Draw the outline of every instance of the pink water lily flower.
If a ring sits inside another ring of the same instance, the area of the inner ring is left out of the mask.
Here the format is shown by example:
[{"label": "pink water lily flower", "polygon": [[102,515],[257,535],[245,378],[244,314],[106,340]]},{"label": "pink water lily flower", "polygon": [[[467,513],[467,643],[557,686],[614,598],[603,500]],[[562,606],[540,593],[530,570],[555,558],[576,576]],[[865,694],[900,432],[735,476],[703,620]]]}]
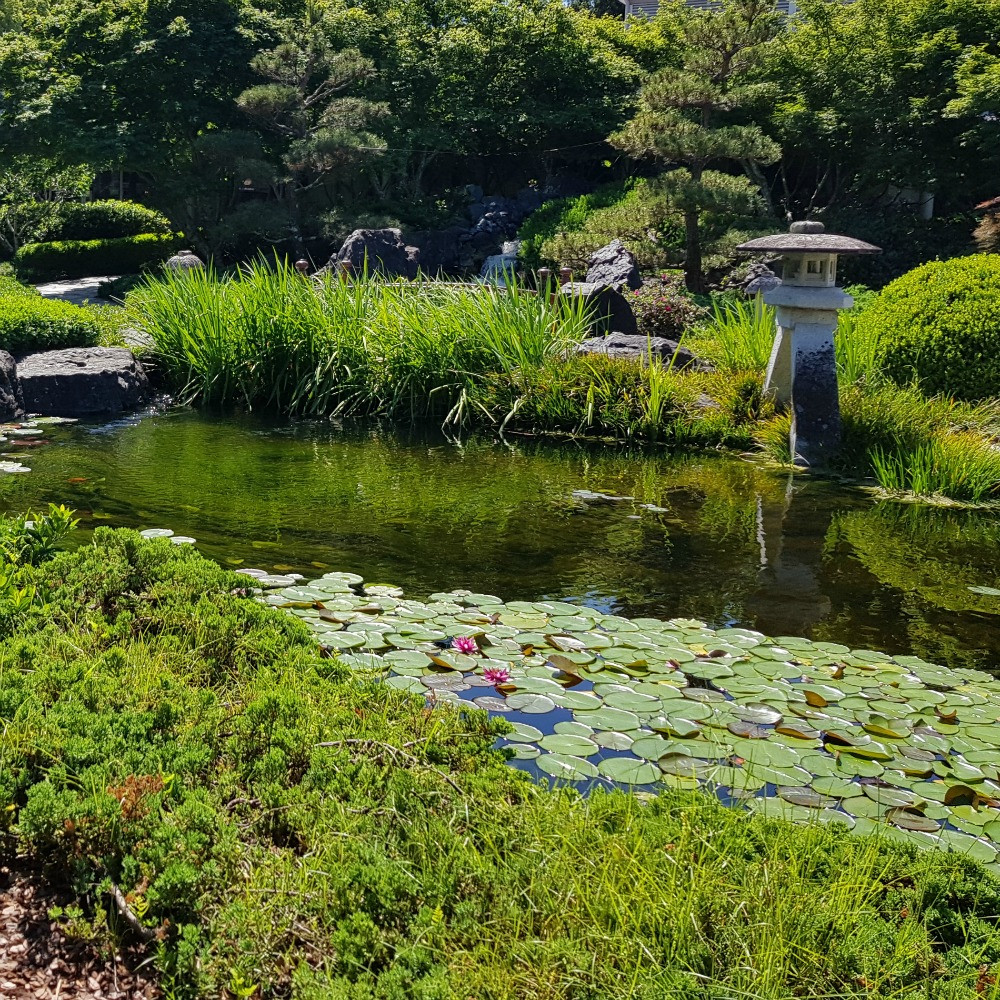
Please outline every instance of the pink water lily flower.
[{"label": "pink water lily flower", "polygon": [[483,670],[483,677],[489,683],[495,685],[508,683],[511,676],[509,668],[503,667],[490,667]]},{"label": "pink water lily flower", "polygon": [[452,639],[452,649],[459,653],[471,655],[478,653],[478,647],[475,639],[471,637],[458,637]]}]

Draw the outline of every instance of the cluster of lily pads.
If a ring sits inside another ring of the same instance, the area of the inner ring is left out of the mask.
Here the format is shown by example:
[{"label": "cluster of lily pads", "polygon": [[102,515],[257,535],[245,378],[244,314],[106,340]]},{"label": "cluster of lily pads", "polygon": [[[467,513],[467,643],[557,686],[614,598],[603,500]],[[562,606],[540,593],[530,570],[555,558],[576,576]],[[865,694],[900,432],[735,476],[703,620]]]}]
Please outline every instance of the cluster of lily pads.
[{"label": "cluster of lily pads", "polygon": [[25,449],[41,446],[49,443],[44,438],[45,428],[53,425],[76,422],[71,418],[55,417],[34,417],[24,421],[0,424],[0,443],[5,449],[0,455],[0,474],[12,474],[27,473],[32,470],[21,461],[25,456]]},{"label": "cluster of lily pads", "polygon": [[800,821],[840,822],[857,834],[874,832],[927,847],[943,847],[995,864],[1000,832],[1000,684],[983,671],[945,669],[921,659],[784,636],[772,638],[744,628],[713,629],[696,620],[630,619],[562,601],[502,601],[494,596],[457,590],[412,601],[398,587],[365,585],[360,575],[334,572],[308,582],[296,574],[276,576],[261,570],[243,570],[261,587],[261,600],[297,615],[315,634],[319,644],[359,671],[378,671],[394,687],[505,714],[514,727],[504,741],[514,758],[559,780],[639,786],[710,787],[725,801],[765,815]]},{"label": "cluster of lily pads", "polygon": [[193,537],[175,534],[172,529],[164,528],[149,528],[138,532],[143,537],[149,539],[168,539],[172,544],[179,545],[193,545],[197,541]]}]

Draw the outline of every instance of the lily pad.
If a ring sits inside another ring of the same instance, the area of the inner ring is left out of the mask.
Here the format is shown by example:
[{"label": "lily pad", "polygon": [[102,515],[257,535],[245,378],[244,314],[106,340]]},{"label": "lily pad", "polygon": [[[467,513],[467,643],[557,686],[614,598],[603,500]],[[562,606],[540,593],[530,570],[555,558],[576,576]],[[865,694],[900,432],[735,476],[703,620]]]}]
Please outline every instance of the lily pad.
[{"label": "lily pad", "polygon": [[627,758],[608,758],[601,761],[598,766],[598,772],[614,781],[625,784],[636,785],[652,784],[660,779],[661,771],[652,764],[639,760]]},{"label": "lily pad", "polygon": [[543,753],[535,760],[539,769],[558,779],[577,781],[595,777],[599,774],[596,766],[583,758],[552,753]]}]

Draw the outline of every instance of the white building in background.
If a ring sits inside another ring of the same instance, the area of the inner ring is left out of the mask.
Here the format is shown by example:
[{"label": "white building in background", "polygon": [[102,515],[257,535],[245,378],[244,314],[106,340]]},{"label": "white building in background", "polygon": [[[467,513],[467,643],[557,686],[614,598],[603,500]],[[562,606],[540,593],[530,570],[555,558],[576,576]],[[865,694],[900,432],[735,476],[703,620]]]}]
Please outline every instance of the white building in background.
[{"label": "white building in background", "polygon": [[[624,4],[626,17],[634,15],[652,17],[657,13],[659,6],[659,0],[619,0]],[[789,15],[795,14],[797,7],[796,0],[777,0],[776,6],[781,11]],[[696,8],[709,8],[716,4],[718,0],[687,0],[687,5]]]}]

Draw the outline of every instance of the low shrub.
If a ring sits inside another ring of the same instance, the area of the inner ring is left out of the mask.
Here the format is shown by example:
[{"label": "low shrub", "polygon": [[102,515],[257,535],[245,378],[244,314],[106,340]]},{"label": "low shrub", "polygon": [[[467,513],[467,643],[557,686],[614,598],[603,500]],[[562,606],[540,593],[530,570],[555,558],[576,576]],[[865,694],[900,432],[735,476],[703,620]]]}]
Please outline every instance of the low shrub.
[{"label": "low shrub", "polygon": [[0,818],[17,848],[65,879],[81,900],[75,926],[102,939],[139,928],[166,995],[181,999],[235,996],[404,1000],[479,996],[496,1000],[668,997],[911,996],[972,997],[1000,950],[994,923],[1000,900],[1000,881],[967,859],[853,835],[842,824],[798,826],[724,807],[709,796],[665,790],[656,797],[595,790],[588,796],[535,786],[491,747],[506,725],[473,708],[432,705],[318,657],[307,629],[284,612],[254,602],[245,581],[188,549],[100,528],[91,544],[29,572],[48,602],[0,645]]},{"label": "low shrub", "polygon": [[856,326],[860,335],[878,341],[882,354],[882,366],[887,376],[902,384],[915,380],[927,394],[948,394],[960,399],[973,400],[1000,395],[1000,255],[983,254],[927,263],[891,283],[859,317]]},{"label": "low shrub", "polygon": [[180,248],[182,241],[179,235],[150,233],[130,237],[76,241],[59,241],[27,244],[18,250],[13,260],[18,273],[36,280],[82,277],[93,275],[132,273],[163,262]]},{"label": "low shrub", "polygon": [[630,296],[629,301],[638,324],[639,332],[646,336],[679,340],[687,330],[706,317],[707,312],[694,301],[686,291],[683,275],[666,273],[648,280]]},{"label": "low shrub", "polygon": [[102,200],[89,202],[66,202],[58,205],[55,218],[47,234],[46,241],[82,241],[116,239],[139,236],[145,234],[169,234],[171,230],[170,222],[163,214],[149,207],[131,201]]},{"label": "low shrub", "polygon": [[102,326],[94,311],[62,301],[43,298],[35,290],[3,277],[0,281],[0,349],[15,355],[24,355],[35,351],[96,345]]}]

